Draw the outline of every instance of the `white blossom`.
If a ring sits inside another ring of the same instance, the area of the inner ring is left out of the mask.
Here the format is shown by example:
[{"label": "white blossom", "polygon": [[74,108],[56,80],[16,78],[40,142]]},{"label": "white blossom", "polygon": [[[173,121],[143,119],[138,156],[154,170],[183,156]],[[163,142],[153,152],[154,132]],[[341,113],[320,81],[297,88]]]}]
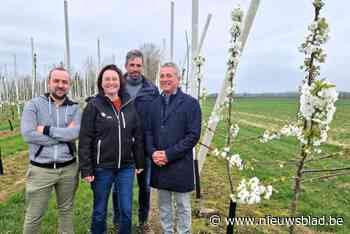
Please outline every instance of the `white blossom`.
[{"label": "white blossom", "polygon": [[264,198],[267,199],[269,199],[271,197],[273,188],[271,187],[273,186],[269,185],[266,187],[265,195]]},{"label": "white blossom", "polygon": [[220,155],[222,158],[226,158],[227,156],[227,152],[223,151],[223,153],[222,151]]},{"label": "white blossom", "polygon": [[230,167],[235,166],[240,170],[243,170],[243,162],[239,155],[240,154],[234,154],[236,155],[232,155],[228,160],[230,165]]},{"label": "white blossom", "polygon": [[242,179],[237,189],[237,194],[235,195],[231,195],[231,199],[234,199],[239,202],[245,204],[253,204],[260,203],[262,198],[260,197],[264,195],[263,199],[268,199],[271,197],[273,189],[271,185],[267,186],[262,185],[257,177],[252,177],[247,183],[247,179]]},{"label": "white blossom", "polygon": [[197,56],[193,59],[194,63],[196,66],[200,66],[204,64],[205,60],[206,60],[205,57],[204,57],[200,55]]},{"label": "white blossom", "polygon": [[215,148],[212,153],[213,153],[214,156],[219,156],[220,153],[218,149],[216,148]]},{"label": "white blossom", "polygon": [[236,138],[238,135],[240,129],[238,125],[236,123],[235,125],[231,125],[230,130],[230,134],[232,138]]},{"label": "white blossom", "polygon": [[277,132],[270,133],[270,131],[266,130],[265,130],[263,134],[261,139],[260,140],[261,143],[266,143],[274,139],[278,139],[280,138],[280,134]]},{"label": "white blossom", "polygon": [[243,15],[243,11],[241,9],[239,5],[238,7],[234,9],[231,13],[231,17],[233,21],[240,22],[242,22]]},{"label": "white blossom", "polygon": [[228,95],[232,95],[234,91],[233,87],[230,86],[226,88],[226,94]]}]

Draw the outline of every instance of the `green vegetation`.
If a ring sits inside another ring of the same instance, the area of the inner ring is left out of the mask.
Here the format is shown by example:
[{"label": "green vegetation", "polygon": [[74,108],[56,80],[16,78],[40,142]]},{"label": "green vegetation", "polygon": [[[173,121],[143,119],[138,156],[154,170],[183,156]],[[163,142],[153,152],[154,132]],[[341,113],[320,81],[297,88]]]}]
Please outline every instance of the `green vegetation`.
[{"label": "green vegetation", "polygon": [[0,145],[2,152],[2,156],[5,157],[16,154],[18,152],[23,151],[28,149],[28,148],[27,144],[23,141],[23,139],[20,134],[15,135],[6,137],[0,138]]},{"label": "green vegetation", "polygon": [[[25,193],[23,191],[15,194],[3,204],[0,203],[0,233],[22,233],[22,229],[25,210]],[[81,180],[78,190],[76,194],[74,216],[75,233],[83,234],[87,233],[90,228],[92,207],[92,192],[89,185]],[[58,226],[58,211],[56,208],[56,199],[53,191],[49,206],[49,208],[46,213],[42,223],[42,233],[54,233]],[[133,197],[133,214],[137,213],[137,195],[136,182]],[[110,204],[108,211],[108,227],[112,228],[112,201]],[[133,225],[135,226],[137,221],[136,217],[134,214],[133,221]]]},{"label": "green vegetation", "polygon": [[[242,175],[249,177],[256,176],[268,184],[272,184],[275,190],[271,200],[265,201],[257,206],[240,205],[236,216],[243,217],[249,216],[262,217],[269,215],[278,216],[288,216],[289,203],[292,197],[292,190],[293,176],[296,169],[294,162],[284,163],[290,160],[294,160],[298,154],[299,146],[298,141],[292,137],[283,138],[264,144],[260,143],[257,138],[262,135],[264,128],[276,129],[295,117],[297,109],[297,99],[284,98],[275,99],[271,98],[242,98],[236,100],[234,108],[234,116],[241,130],[235,143],[231,148],[231,152],[239,153],[242,159],[252,162],[254,170],[245,170]],[[304,183],[298,211],[299,216],[307,216],[320,217],[324,216],[341,217],[345,220],[343,226],[314,226],[310,228],[320,231],[343,233],[350,233],[350,214],[349,210],[350,204],[350,176],[342,176],[335,179],[319,180],[312,183],[308,182]],[[209,156],[202,173],[202,185],[205,195],[204,199],[205,207],[218,209],[221,215],[227,216],[229,187],[226,175],[225,162],[213,156]],[[324,154],[342,151],[344,146],[340,146],[340,143],[350,145],[350,120],[345,116],[350,110],[350,100],[340,100],[337,106],[337,112],[329,138],[336,144],[328,144],[322,147]],[[346,153],[341,157],[315,162],[308,164],[308,169],[322,169],[349,166],[350,155]],[[198,230],[210,230],[214,233],[224,232],[224,225],[214,228],[202,220],[197,220],[195,225]],[[224,139],[219,136],[225,133],[225,126],[220,122],[212,147],[220,147],[224,146]],[[256,233],[256,228],[267,233],[274,232],[265,226],[247,227],[240,226],[241,233]],[[318,177],[323,174],[317,173],[304,176],[304,179]],[[285,227],[278,227],[278,233],[288,231]],[[214,100],[209,100],[207,110],[213,105]],[[236,184],[240,179],[235,175]],[[219,196],[221,202],[216,202]],[[334,142],[339,139],[342,142]],[[211,203],[215,201],[215,206]],[[214,186],[216,189],[209,188]],[[209,180],[205,177],[209,176]]]},{"label": "green vegetation", "polygon": [[[244,171],[244,176],[251,176],[255,175],[268,184],[272,184],[275,190],[271,199],[256,206],[238,205],[237,217],[263,217],[268,215],[279,216],[288,216],[290,202],[292,195],[292,177],[296,166],[292,163],[283,163],[284,161],[293,160],[298,154],[299,146],[297,141],[292,137],[284,138],[264,144],[260,143],[257,138],[263,133],[264,128],[277,129],[289,120],[294,120],[298,107],[298,99],[286,98],[238,98],[234,105],[234,116],[241,130],[235,143],[232,148],[232,152],[239,153],[242,158],[253,163],[254,171]],[[344,218],[344,226],[318,226],[302,227],[298,233],[302,233],[304,229],[309,233],[320,231],[334,233],[350,233],[350,176],[342,176],[335,179],[319,180],[312,183],[308,182],[304,184],[298,211],[299,216],[311,216],[318,217],[325,216],[340,217]],[[201,177],[203,197],[201,207],[216,209],[222,217],[227,216],[229,185],[227,180],[225,162],[211,155],[207,159]],[[341,151],[345,147],[349,148],[350,142],[350,120],[347,115],[350,111],[350,100],[340,100],[337,104],[337,110],[330,134],[331,143],[323,146],[324,154]],[[21,233],[24,213],[24,192],[18,192],[0,206],[0,230],[5,233]],[[76,233],[86,233],[90,225],[92,200],[91,190],[87,184],[82,182],[77,193],[75,205],[75,214],[74,218]],[[193,217],[193,232],[205,231],[207,233],[225,233],[225,227],[224,222],[215,227],[209,224],[209,218],[197,218]],[[349,165],[350,156],[347,151],[343,156],[309,164],[308,168],[334,168]],[[42,227],[43,233],[54,233],[57,226],[57,212],[54,199],[52,199]],[[239,233],[286,233],[288,228],[281,226],[246,226],[238,226]],[[22,144],[19,135],[0,139],[0,145],[11,145],[10,149]],[[219,135],[224,133],[224,125],[220,124],[212,146],[219,147],[223,145],[223,140]],[[214,103],[214,99],[208,99],[206,105],[203,109],[204,119],[208,117]],[[134,195],[134,226],[136,222],[137,196]],[[109,225],[111,225],[112,212],[109,208]],[[317,177],[321,174],[314,174],[304,178]],[[193,200],[193,206],[198,208],[198,204]],[[235,174],[234,178],[238,183],[239,177]],[[14,153],[24,149],[13,150]],[[3,153],[7,155],[12,153]]]}]

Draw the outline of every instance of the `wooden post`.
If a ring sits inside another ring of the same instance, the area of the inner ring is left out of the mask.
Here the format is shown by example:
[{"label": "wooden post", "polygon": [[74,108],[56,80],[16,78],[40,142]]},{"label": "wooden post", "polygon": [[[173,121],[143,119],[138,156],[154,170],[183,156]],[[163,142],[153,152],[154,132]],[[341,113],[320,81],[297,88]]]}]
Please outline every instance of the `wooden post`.
[{"label": "wooden post", "polygon": [[[9,118],[8,121],[10,128],[11,131],[14,131],[14,128],[11,120]],[[11,107],[11,111],[14,111],[12,109]]]}]

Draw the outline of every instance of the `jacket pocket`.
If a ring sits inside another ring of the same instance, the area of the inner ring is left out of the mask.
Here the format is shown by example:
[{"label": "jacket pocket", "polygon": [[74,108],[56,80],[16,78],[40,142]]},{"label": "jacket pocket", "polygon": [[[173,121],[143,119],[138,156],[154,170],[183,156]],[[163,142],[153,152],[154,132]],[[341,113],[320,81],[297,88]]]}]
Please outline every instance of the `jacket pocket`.
[{"label": "jacket pocket", "polygon": [[97,166],[100,162],[101,152],[101,140],[99,139],[97,143]]}]

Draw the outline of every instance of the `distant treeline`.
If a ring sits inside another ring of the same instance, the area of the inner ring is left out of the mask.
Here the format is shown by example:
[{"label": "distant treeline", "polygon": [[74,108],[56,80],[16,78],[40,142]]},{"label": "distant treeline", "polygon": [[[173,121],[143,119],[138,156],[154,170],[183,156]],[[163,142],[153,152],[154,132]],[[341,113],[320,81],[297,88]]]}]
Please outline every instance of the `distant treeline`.
[{"label": "distant treeline", "polygon": [[[299,93],[297,92],[284,92],[280,93],[239,93],[234,96],[241,97],[282,97],[291,98],[295,98],[299,97]],[[339,94],[339,98],[342,99],[350,99],[350,92],[340,92]],[[218,94],[216,93],[212,93],[214,94],[209,94],[208,97],[211,97],[216,98]]]}]

